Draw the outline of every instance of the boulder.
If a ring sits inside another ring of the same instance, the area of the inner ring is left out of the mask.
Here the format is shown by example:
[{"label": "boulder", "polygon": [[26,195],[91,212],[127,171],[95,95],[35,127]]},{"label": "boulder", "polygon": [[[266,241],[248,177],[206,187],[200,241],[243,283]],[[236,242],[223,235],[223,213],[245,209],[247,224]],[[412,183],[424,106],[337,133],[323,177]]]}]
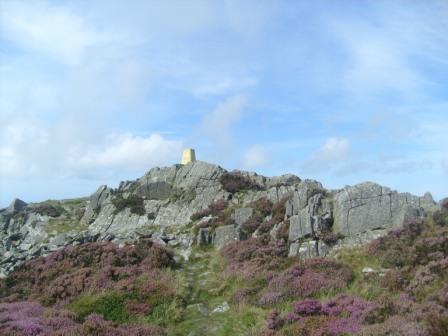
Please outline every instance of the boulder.
[{"label": "boulder", "polygon": [[[319,193],[308,198],[308,204],[299,210],[297,214],[295,214],[290,217],[289,240],[292,241],[312,236],[316,237],[322,230],[329,230],[332,223],[332,215],[331,200],[324,198],[324,195]],[[296,212],[294,209],[293,213]]]},{"label": "boulder", "polygon": [[420,201],[418,197],[405,193],[398,193],[387,188],[371,182],[365,182],[351,187],[347,187],[342,191],[336,194],[334,198],[334,225],[333,229],[335,233],[341,233],[345,236],[353,236],[367,231],[397,228],[401,227],[405,222],[415,220],[420,220],[424,214],[423,208],[420,207]]},{"label": "boulder", "polygon": [[28,205],[27,204],[27,203],[17,198],[16,197],[7,208],[6,211],[12,214],[13,213],[21,210]]},{"label": "boulder", "polygon": [[311,197],[318,193],[323,193],[324,190],[321,183],[311,180],[303,180],[298,184],[297,188],[293,193],[291,198],[285,203],[286,209],[286,215],[287,217],[299,214],[300,211],[308,205],[308,202]]},{"label": "boulder", "polygon": [[215,231],[213,239],[213,244],[216,248],[220,249],[228,243],[239,239],[239,234],[238,236],[237,231],[234,225],[230,225],[222,226],[216,228]]},{"label": "boulder", "polygon": [[236,208],[232,216],[233,219],[238,226],[240,226],[248,220],[253,214],[253,209],[248,207],[245,207],[241,208]]}]

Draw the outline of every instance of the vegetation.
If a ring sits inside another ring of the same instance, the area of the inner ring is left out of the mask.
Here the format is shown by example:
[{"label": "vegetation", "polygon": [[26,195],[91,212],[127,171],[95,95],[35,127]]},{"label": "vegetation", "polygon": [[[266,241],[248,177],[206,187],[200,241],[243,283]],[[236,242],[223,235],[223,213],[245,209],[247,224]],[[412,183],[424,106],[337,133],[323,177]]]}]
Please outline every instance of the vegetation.
[{"label": "vegetation", "polygon": [[260,190],[263,188],[259,184],[254,181],[247,176],[238,171],[234,171],[230,172],[226,172],[222,174],[220,178],[220,182],[225,190],[231,193],[235,193],[240,191],[249,190]]},{"label": "vegetation", "polygon": [[116,214],[120,212],[126,208],[130,209],[131,213],[136,214],[142,216],[145,214],[144,202],[143,198],[135,194],[131,194],[127,197],[123,197],[123,195],[121,194],[117,194],[112,198],[112,202],[115,207],[115,209],[114,213]]}]

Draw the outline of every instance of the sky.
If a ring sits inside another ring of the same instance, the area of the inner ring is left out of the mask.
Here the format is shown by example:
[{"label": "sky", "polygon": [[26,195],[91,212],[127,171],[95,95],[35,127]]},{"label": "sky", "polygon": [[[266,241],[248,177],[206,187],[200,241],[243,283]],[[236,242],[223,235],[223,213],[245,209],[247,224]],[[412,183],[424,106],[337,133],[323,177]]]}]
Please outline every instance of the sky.
[{"label": "sky", "polygon": [[273,1],[228,0],[138,1],[110,0],[44,1],[0,0],[0,206],[7,206],[15,196],[29,202],[91,195],[103,183],[115,188],[120,181],[135,179],[154,166],[166,166],[180,162],[182,148],[193,147],[199,160],[218,164],[227,169],[245,169],[269,176],[292,173],[300,177],[320,180],[326,188],[341,188],[365,181],[373,181],[397,190],[421,195],[429,190],[436,200],[448,196],[448,0],[382,0]]}]

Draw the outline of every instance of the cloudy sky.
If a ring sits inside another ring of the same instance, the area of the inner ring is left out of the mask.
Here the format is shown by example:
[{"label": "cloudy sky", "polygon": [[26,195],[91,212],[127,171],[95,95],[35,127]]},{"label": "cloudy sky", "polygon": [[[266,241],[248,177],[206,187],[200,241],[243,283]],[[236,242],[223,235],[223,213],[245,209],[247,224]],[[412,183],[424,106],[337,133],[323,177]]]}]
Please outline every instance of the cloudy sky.
[{"label": "cloudy sky", "polygon": [[207,0],[159,1],[118,0],[36,1],[0,0],[0,206],[7,205],[15,196],[30,201],[90,195],[101,184],[117,185],[119,181],[136,178],[154,166],[170,165],[179,161],[183,147],[194,147],[200,160],[217,163],[228,169],[246,169],[269,175],[291,172],[303,177],[321,180],[326,187],[337,188],[367,180],[378,182],[398,190],[421,194],[428,190],[438,199],[448,195],[448,4],[445,0],[414,1],[410,0],[245,1]]}]

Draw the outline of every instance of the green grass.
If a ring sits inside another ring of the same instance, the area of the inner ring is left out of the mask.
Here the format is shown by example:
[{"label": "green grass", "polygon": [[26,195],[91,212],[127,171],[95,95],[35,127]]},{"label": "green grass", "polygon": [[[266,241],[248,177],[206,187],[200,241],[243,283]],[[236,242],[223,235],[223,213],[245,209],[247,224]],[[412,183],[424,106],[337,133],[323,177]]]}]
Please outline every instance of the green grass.
[{"label": "green grass", "polygon": [[131,320],[131,316],[126,309],[125,304],[127,298],[126,294],[116,293],[107,293],[103,294],[87,294],[79,297],[68,306],[68,308],[78,315],[81,320],[93,313],[102,315],[105,319],[119,323],[126,323]]}]

